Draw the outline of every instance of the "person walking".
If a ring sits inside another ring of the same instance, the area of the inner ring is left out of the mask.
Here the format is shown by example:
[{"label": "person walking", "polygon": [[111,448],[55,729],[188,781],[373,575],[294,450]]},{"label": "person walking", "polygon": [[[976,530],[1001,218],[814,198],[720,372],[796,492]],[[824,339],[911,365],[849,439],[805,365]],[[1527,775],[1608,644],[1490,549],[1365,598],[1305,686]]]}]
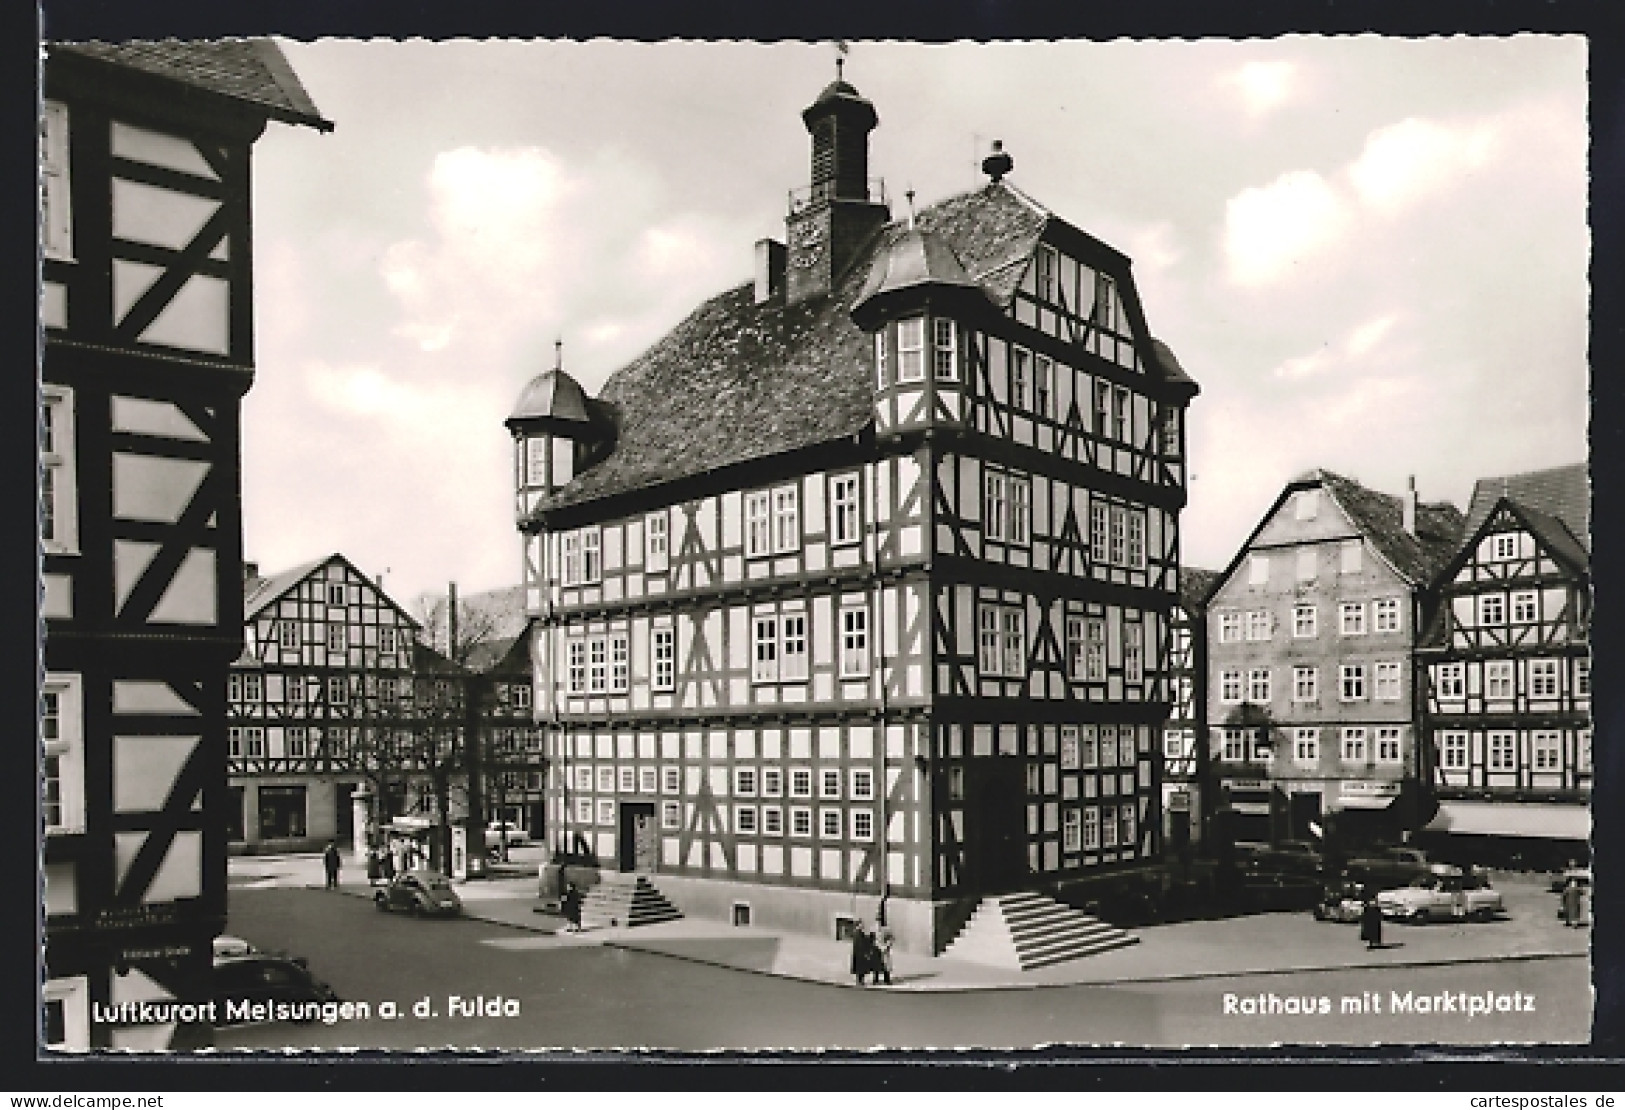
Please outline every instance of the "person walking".
[{"label": "person walking", "polygon": [[1578,927],[1584,925],[1584,893],[1578,881],[1571,878],[1566,885],[1562,894],[1562,910],[1565,927]]},{"label": "person walking", "polygon": [[865,985],[865,977],[872,972],[874,943],[865,921],[859,917],[854,923],[852,935],[852,947],[850,969],[860,987]]},{"label": "person walking", "polygon": [[341,864],[341,859],[335,842],[330,840],[327,845],[323,854],[323,860],[327,890],[337,889]]},{"label": "person walking", "polygon": [[878,917],[874,948],[875,956],[874,966],[876,984],[882,981],[889,986],[892,982],[893,957],[892,952],[895,942],[895,936],[883,913]]},{"label": "person walking", "polygon": [[1376,898],[1373,894],[1365,901],[1360,918],[1360,939],[1366,942],[1368,950],[1382,948],[1382,914]]},{"label": "person walking", "polygon": [[581,892],[574,882],[569,882],[560,900],[561,909],[567,923],[565,931],[578,933],[581,929],[581,920],[582,898]]}]

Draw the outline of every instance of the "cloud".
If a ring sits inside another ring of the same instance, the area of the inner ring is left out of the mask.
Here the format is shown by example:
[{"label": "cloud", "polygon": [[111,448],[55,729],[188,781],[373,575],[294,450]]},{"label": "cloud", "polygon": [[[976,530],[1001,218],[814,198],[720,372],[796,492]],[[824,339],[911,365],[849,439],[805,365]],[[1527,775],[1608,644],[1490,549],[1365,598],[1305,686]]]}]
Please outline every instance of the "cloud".
[{"label": "cloud", "polygon": [[1379,129],[1368,135],[1361,155],[1346,171],[1358,199],[1374,209],[1391,212],[1461,184],[1465,177],[1485,167],[1498,152],[1501,128],[1494,120],[1449,124],[1410,117],[1394,125]]},{"label": "cloud", "polygon": [[1231,280],[1246,286],[1259,286],[1277,281],[1344,236],[1352,219],[1347,203],[1327,181],[1313,171],[1301,170],[1284,173],[1268,186],[1248,188],[1226,201],[1224,245]]},{"label": "cloud", "polygon": [[1295,63],[1282,60],[1252,61],[1220,76],[1218,84],[1236,91],[1249,115],[1256,117],[1261,116],[1283,105],[1290,99],[1298,84],[1299,68]]},{"label": "cloud", "polygon": [[1402,317],[1399,312],[1391,312],[1362,322],[1351,329],[1337,343],[1329,343],[1307,354],[1285,359],[1272,370],[1272,376],[1283,381],[1295,381],[1326,376],[1340,371],[1351,377],[1360,376],[1375,361],[1381,347]]}]

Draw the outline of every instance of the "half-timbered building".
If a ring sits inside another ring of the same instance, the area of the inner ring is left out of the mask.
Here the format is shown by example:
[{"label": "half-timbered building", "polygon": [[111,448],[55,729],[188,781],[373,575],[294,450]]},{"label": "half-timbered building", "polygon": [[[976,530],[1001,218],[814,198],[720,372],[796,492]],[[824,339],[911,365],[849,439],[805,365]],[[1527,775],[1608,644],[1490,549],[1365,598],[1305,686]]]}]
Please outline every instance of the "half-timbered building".
[{"label": "half-timbered building", "polygon": [[1172,699],[1161,742],[1163,763],[1162,790],[1165,841],[1170,852],[1200,844],[1208,810],[1212,803],[1206,702],[1207,688],[1206,657],[1207,650],[1206,599],[1218,580],[1217,572],[1184,566],[1179,576],[1179,598],[1170,615],[1169,680]]},{"label": "half-timbered building", "polygon": [[840,917],[884,908],[904,947],[940,952],[984,894],[1066,885],[1143,866],[1160,851],[1159,733],[1169,705],[1169,615],[1177,596],[1179,512],[1185,501],[1185,410],[1197,387],[1148,329],[1127,257],[1036,203],[1005,179],[1013,162],[999,149],[984,163],[988,184],[895,221],[866,160],[876,109],[839,79],[802,114],[813,143],[810,187],[791,194],[786,241],[758,243],[756,280],[709,300],[590,398],[561,368],[533,380],[510,417],[527,601],[536,616],[537,715],[548,727],[550,833],[559,849],[588,848],[605,864],[650,873],[684,911],[828,934]]},{"label": "half-timbered building", "polygon": [[1420,820],[1418,776],[1425,773],[1417,742],[1421,701],[1412,675],[1415,646],[1433,611],[1432,580],[1455,549],[1462,529],[1462,513],[1449,503],[1419,504],[1413,487],[1403,498],[1384,494],[1322,469],[1290,481],[1226,569],[1207,600],[1207,719],[1226,835],[1241,840],[1309,839],[1332,824],[1348,839],[1397,838]]},{"label": "half-timbered building", "polygon": [[228,837],[236,851],[309,850],[333,839],[357,845],[367,822],[356,823],[354,797],[376,798],[383,820],[411,809],[414,779],[421,796],[423,774],[414,685],[418,623],[344,556],[336,553],[263,578],[251,564],[244,572],[244,648],[230,670],[228,686]]},{"label": "half-timbered building", "polygon": [[1586,465],[1576,465],[1478,481],[1475,487],[1462,544],[1437,581],[1442,603],[1419,649],[1426,680],[1426,726],[1430,740],[1431,778],[1440,805],[1428,831],[1448,835],[1454,846],[1488,859],[1507,859],[1515,852],[1531,863],[1555,864],[1586,855],[1590,827],[1587,810],[1593,780],[1589,638],[1591,621],[1589,495]]},{"label": "half-timbered building", "polygon": [[277,47],[267,40],[210,43],[53,44],[47,49],[40,125],[43,360],[40,433],[44,672],[41,705],[45,920],[45,1041],[59,1047],[165,1048],[207,1043],[205,1022],[92,1023],[92,1006],[173,999],[196,1003],[210,997],[211,942],[225,921],[226,671],[242,647],[239,403],[254,379],[249,150],[270,119],[330,131]]}]

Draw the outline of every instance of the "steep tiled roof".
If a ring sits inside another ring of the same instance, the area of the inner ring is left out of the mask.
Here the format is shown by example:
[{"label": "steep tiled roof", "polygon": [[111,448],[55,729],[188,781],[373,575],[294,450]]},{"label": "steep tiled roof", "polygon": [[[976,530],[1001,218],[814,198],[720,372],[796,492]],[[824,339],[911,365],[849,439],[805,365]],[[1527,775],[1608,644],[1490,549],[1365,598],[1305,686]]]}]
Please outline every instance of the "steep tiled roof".
[{"label": "steep tiled roof", "polygon": [[272,118],[331,132],[334,126],[323,118],[277,45],[268,38],[201,42],[178,41],[111,43],[96,42],[52,44],[49,49],[54,53],[74,54],[120,65],[212,92],[259,109]]},{"label": "steep tiled roof", "polygon": [[[1571,544],[1576,542],[1585,553],[1590,551],[1590,494],[1587,464],[1582,463],[1501,477],[1480,479],[1475,485],[1467,516],[1466,535],[1474,536],[1501,497],[1509,498],[1521,508],[1554,520],[1569,534]],[[1588,555],[1580,561],[1589,562]]]},{"label": "steep tiled roof", "polygon": [[1217,584],[1221,576],[1218,572],[1192,567],[1180,566],[1179,571],[1179,590],[1182,606],[1188,611],[1196,611],[1204,607],[1208,596]]},{"label": "steep tiled roof", "polygon": [[245,620],[250,620],[317,570],[336,560],[344,565],[357,578],[367,583],[414,628],[420,627],[418,622],[342,554],[334,553],[270,576],[258,576],[244,581],[245,600],[244,613]]},{"label": "steep tiled roof", "polygon": [[1417,508],[1414,536],[1403,528],[1403,503],[1401,498],[1369,489],[1350,479],[1322,470],[1317,472],[1323,487],[1329,491],[1351,520],[1401,575],[1416,585],[1427,585],[1453,556],[1462,536],[1464,520],[1460,511],[1451,503],[1421,504]]},{"label": "steep tiled roof", "polygon": [[[870,425],[873,414],[867,338],[849,314],[871,274],[873,260],[911,232],[894,221],[863,246],[830,295],[788,305],[777,297],[757,304],[752,283],[707,300],[671,332],[607,380],[598,399],[612,407],[617,423],[615,450],[538,507],[543,512],[855,435]],[[998,304],[1007,307],[1039,239],[1055,217],[1001,181],[940,202],[918,213],[915,236],[930,236],[949,249],[968,275]]]}]

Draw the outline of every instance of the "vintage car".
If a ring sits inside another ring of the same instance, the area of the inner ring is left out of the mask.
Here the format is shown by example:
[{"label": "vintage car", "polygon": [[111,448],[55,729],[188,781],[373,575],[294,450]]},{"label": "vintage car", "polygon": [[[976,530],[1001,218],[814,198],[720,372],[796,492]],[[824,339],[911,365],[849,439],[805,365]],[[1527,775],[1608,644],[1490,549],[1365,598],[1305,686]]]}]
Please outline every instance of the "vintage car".
[{"label": "vintage car", "polygon": [[256,951],[246,953],[215,956],[213,970],[213,995],[215,1003],[215,1023],[221,1025],[257,1020],[252,1014],[263,1012],[275,1014],[276,1010],[263,1011],[244,1007],[266,1004],[272,1007],[289,1007],[297,1016],[292,1020],[314,1020],[309,1005],[337,1002],[339,998],[333,988],[312,974],[304,958]]},{"label": "vintage car", "polygon": [[1377,900],[1384,917],[1417,924],[1441,920],[1462,920],[1489,921],[1505,913],[1502,895],[1492,887],[1487,877],[1480,874],[1441,874],[1430,872],[1406,886],[1380,892]]},{"label": "vintage car", "polygon": [[1369,849],[1348,859],[1343,869],[1345,877],[1368,887],[1380,890],[1405,886],[1432,873],[1432,868],[1423,850],[1405,847],[1381,847]]},{"label": "vintage car", "polygon": [[1358,923],[1365,904],[1365,890],[1356,883],[1342,882],[1328,885],[1313,910],[1316,920],[1342,923]]},{"label": "vintage car", "polygon": [[413,916],[426,915],[455,915],[461,912],[461,902],[446,876],[434,871],[423,869],[415,869],[398,874],[384,887],[374,893],[374,903],[380,911],[404,910]]}]

